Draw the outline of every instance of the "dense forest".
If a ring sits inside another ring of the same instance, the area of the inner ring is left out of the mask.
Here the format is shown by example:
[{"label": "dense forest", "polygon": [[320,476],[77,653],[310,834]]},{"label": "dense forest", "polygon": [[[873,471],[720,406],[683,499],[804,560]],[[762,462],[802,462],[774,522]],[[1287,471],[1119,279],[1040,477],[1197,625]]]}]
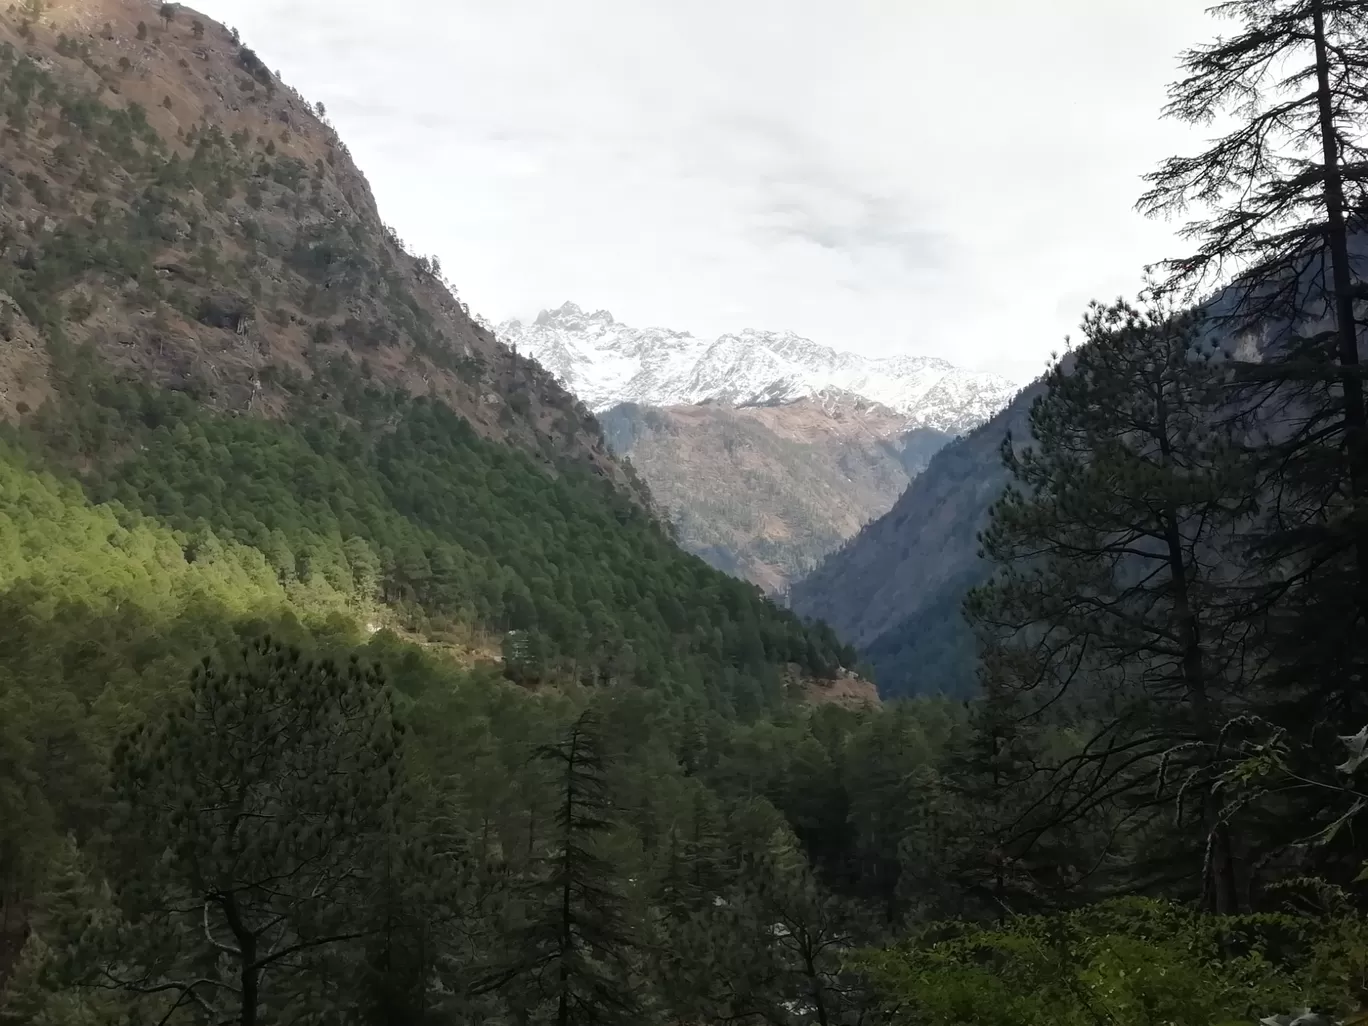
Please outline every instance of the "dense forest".
[{"label": "dense forest", "polygon": [[[263,366],[270,410],[226,406],[197,386],[134,373],[74,327],[84,289],[174,317],[176,295],[149,268],[160,244],[129,215],[89,236],[31,227],[42,178],[0,192],[3,339],[42,338],[43,401],[14,408],[0,446],[0,1024],[686,1024],[1030,1026],[1348,1025],[1368,1011],[1363,765],[1368,759],[1368,428],[1358,351],[1368,83],[1368,3],[1352,0],[1235,0],[1236,34],[1187,54],[1169,113],[1192,121],[1231,112],[1233,133],[1154,172],[1141,208],[1159,214],[1202,204],[1193,253],[1158,270],[1141,299],[1090,307],[1081,344],[1047,379],[1025,437],[1002,442],[1009,484],[979,542],[995,571],[963,609],[980,657],[973,701],[913,701],[861,709],[799,703],[795,683],[839,674],[854,655],[822,625],[808,624],[679,550],[638,494],[524,427],[498,439],[440,397],[395,387],[321,330],[304,363]],[[74,161],[88,136],[136,142],[120,188],[163,182],[182,213],[236,200],[232,180],[167,177],[173,154],[118,105],[81,106],[22,48],[1,49],[8,156],[43,132],[30,104],[46,89]],[[179,24],[197,41],[206,25],[168,3],[137,24],[138,41]],[[457,368],[463,358],[415,313],[404,328]],[[274,78],[236,41],[243,70]],[[252,145],[218,134],[215,149]]]}]

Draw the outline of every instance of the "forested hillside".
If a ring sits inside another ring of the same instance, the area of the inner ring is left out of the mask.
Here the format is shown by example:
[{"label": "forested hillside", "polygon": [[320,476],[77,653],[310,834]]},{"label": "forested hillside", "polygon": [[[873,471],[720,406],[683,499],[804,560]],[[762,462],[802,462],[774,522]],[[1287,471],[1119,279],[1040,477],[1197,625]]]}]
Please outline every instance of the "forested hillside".
[{"label": "forested hillside", "polygon": [[[63,911],[101,915],[91,903],[124,864],[137,876],[141,855],[115,852],[119,738],[143,719],[199,697],[190,671],[202,661],[231,664],[250,642],[290,663],[317,652],[319,681],[343,680],[349,654],[386,664],[397,716],[430,684],[439,706],[465,693],[472,709],[420,709],[449,731],[481,733],[466,716],[511,716],[517,726],[486,731],[490,757],[518,764],[532,735],[549,742],[590,703],[629,706],[724,733],[790,709],[854,659],[848,648],[676,547],[641,489],[605,450],[597,423],[548,378],[473,325],[427,259],[410,257],[380,219],[340,140],[228,30],[180,7],[110,0],[97,4],[25,4],[0,13],[0,74],[5,102],[0,179],[0,321],[4,429],[0,444],[0,587],[5,607],[0,653],[4,777],[0,837],[0,978],[6,1021],[96,1022],[134,1007],[124,998],[64,997],[45,967],[65,947]],[[504,790],[498,815],[523,819],[492,844],[499,880],[546,857],[540,816],[555,805],[529,768],[525,803]],[[323,689],[313,722],[335,725],[378,714],[376,702]],[[189,989],[169,1005],[149,995],[151,1014],[201,1015],[223,996]],[[151,961],[129,992],[165,993]],[[195,745],[210,765],[221,721]],[[365,800],[415,799],[417,782]],[[667,744],[665,728],[641,728],[640,744]],[[419,748],[438,761],[455,733]],[[272,714],[294,723],[288,687]],[[438,818],[463,817],[448,790]],[[185,821],[166,812],[145,835]],[[274,790],[267,803],[315,800]],[[443,789],[459,786],[449,768],[437,774]],[[344,761],[337,773],[370,773]]]},{"label": "forested hillside", "polygon": [[[9,1026],[354,1024],[358,1026],[763,1026],[1154,1026],[1358,1023],[1368,1012],[1368,933],[1362,913],[1368,587],[1368,457],[1348,238],[1368,205],[1358,150],[1306,146],[1368,121],[1368,63],[1359,59],[1368,2],[1237,3],[1245,35],[1189,57],[1180,95],[1226,97],[1224,62],[1306,60],[1313,88],[1242,135],[1254,158],[1224,178],[1237,199],[1155,298],[1089,310],[1076,362],[1049,375],[1029,411],[1029,434],[1001,447],[1003,482],[979,539],[990,576],[966,603],[980,686],[972,701],[852,702],[851,648],[676,547],[639,485],[604,452],[596,423],[471,324],[433,273],[380,228],[343,153],[297,169],[280,148],[333,137],[233,33],[177,5],[118,0],[28,1],[0,12],[0,291],[5,425],[0,430],[0,1023]],[[1248,258],[1232,303],[1184,314],[1221,252]],[[1198,163],[1165,165],[1147,204],[1180,207]],[[225,281],[262,306],[218,302]],[[340,223],[355,246],[314,233]],[[1300,163],[1268,157],[1279,139]]]},{"label": "forested hillside", "polygon": [[518,360],[473,321],[432,258],[412,256],[378,212],[369,187],[321,108],[309,103],[278,79],[235,33],[188,10],[136,0],[26,0],[0,16],[0,68],[6,125],[0,180],[0,335],[5,341],[0,413],[10,417],[36,407],[49,394],[47,337],[95,347],[106,361],[137,379],[182,391],[222,413],[282,416],[291,408],[288,382],[341,358],[382,386],[438,399],[458,412],[484,437],[512,442],[550,463],[574,462],[625,485],[624,471],[610,459],[591,415],[533,363]]},{"label": "forested hillside", "polygon": [[[640,493],[607,454],[597,424],[534,365],[518,362],[465,316],[427,259],[413,260],[384,226],[339,140],[230,33],[184,10],[110,1],[97,21],[91,4],[28,5],[5,16],[0,68],[8,84],[5,205],[0,277],[7,305],[5,350],[25,397],[13,403],[19,443],[85,486],[94,500],[116,499],[193,537],[253,545],[284,581],[319,582],[355,594],[359,609],[379,602],[413,630],[444,617],[499,637],[518,630],[518,670],[534,680],[550,665],[591,676],[627,673],[699,682],[686,654],[755,669],[769,683],[739,686],[754,703],[786,662],[831,675],[843,655],[831,640],[677,552],[655,525]],[[132,97],[155,87],[172,89],[157,114]],[[724,705],[732,683],[714,680]]]}]

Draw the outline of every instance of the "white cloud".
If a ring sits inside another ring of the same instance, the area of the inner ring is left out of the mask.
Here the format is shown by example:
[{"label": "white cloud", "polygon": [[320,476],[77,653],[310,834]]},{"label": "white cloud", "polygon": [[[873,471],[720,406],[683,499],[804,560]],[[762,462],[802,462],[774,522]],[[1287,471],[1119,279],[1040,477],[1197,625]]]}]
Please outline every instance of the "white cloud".
[{"label": "white cloud", "polygon": [[1076,324],[1086,299],[1135,292],[1143,264],[1179,250],[1169,225],[1145,221],[1131,210],[1144,174],[1165,156],[1200,143],[1187,129],[1157,118],[1178,52],[1217,31],[1193,0],[982,0],[969,5],[891,0],[205,0],[207,13],[239,28],[248,44],[311,100],[322,100],[376,191],[383,215],[417,250],[436,253],[471,307],[496,320],[572,300],[629,321],[712,333],[748,327],[790,329],[828,344],[869,353],[904,351],[944,356],[963,365],[1030,377]]}]

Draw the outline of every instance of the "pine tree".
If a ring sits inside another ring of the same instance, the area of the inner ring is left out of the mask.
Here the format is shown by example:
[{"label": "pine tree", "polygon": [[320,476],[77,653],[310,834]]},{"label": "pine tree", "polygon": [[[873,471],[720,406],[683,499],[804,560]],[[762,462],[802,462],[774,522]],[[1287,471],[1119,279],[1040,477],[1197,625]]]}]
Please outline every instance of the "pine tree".
[{"label": "pine tree", "polygon": [[1270,714],[1281,723],[1299,720],[1306,736],[1319,728],[1356,729],[1368,715],[1361,678],[1368,660],[1368,435],[1356,302],[1365,298],[1360,241],[1368,211],[1368,149],[1362,144],[1362,126],[1368,116],[1368,4],[1361,0],[1226,0],[1212,10],[1240,23],[1236,33],[1183,54],[1184,77],[1172,86],[1166,115],[1201,125],[1222,114],[1233,115],[1234,127],[1196,156],[1170,158],[1153,174],[1138,207],[1149,214],[1181,213],[1195,204],[1210,211],[1182,231],[1200,244],[1194,254],[1169,262],[1167,288],[1193,291],[1234,277],[1234,287],[1209,308],[1228,339],[1260,338],[1260,353],[1252,357],[1230,345],[1232,359],[1243,371],[1233,399],[1252,454],[1262,458],[1265,517],[1258,555],[1269,570],[1254,609],[1263,615],[1280,679]]},{"label": "pine tree", "polygon": [[728,884],[722,839],[723,818],[715,795],[700,784],[690,789],[680,814],[670,827],[663,841],[662,867],[659,879],[657,901],[663,913],[669,916],[686,917],[696,910],[709,906]]},{"label": "pine tree", "polygon": [[[1252,627],[1230,611],[1235,570],[1222,551],[1231,546],[1251,503],[1242,465],[1223,435],[1210,430],[1223,371],[1195,358],[1190,348],[1197,326],[1193,318],[1121,304],[1093,307],[1083,323],[1087,341],[1052,371],[1029,416],[1035,445],[1018,450],[1008,437],[1001,451],[1014,480],[992,511],[991,526],[980,536],[984,554],[998,566],[992,582],[971,594],[966,609],[982,640],[986,672],[1025,705],[1025,715],[1053,717],[1087,736],[1075,755],[1059,763],[1055,796],[1062,822],[1075,822],[1117,802],[1148,805],[1162,765],[1180,779],[1212,778],[1222,726],[1241,700],[1253,662],[1244,658]],[[1204,888],[1215,907],[1231,910],[1236,904],[1235,859],[1213,801],[1201,809],[1200,836],[1214,835],[1220,849]]]},{"label": "pine tree", "polygon": [[591,711],[580,714],[557,743],[537,748],[536,757],[554,770],[557,799],[554,828],[535,875],[520,888],[525,919],[518,931],[509,962],[486,974],[473,988],[478,992],[515,988],[536,999],[543,1011],[536,1018],[560,1026],[599,1026],[633,1022],[638,1001],[630,983],[633,936],[626,920],[622,890],[611,863],[599,853],[602,844],[615,828],[616,808],[608,786],[609,761],[595,716]]},{"label": "pine tree", "polygon": [[839,898],[820,883],[797,851],[780,848],[764,854],[744,877],[734,902],[737,913],[757,931],[748,935],[744,927],[738,930],[742,943],[758,964],[751,972],[776,999],[775,1005],[786,1014],[773,1021],[837,1026],[857,1018],[865,1003],[859,980],[844,970],[845,954],[881,939],[873,926],[874,917],[854,901]]},{"label": "pine tree", "polygon": [[401,730],[394,721],[384,681],[375,670],[314,660],[266,638],[247,647],[233,666],[220,669],[207,656],[192,678],[189,697],[162,720],[140,726],[115,752],[112,774],[116,796],[127,816],[114,832],[117,848],[111,876],[131,920],[110,939],[113,947],[96,983],[140,993],[164,993],[219,1020],[254,1026],[269,1008],[281,1009],[291,987],[319,957],[367,935],[367,903],[382,879],[386,851],[400,830]]}]

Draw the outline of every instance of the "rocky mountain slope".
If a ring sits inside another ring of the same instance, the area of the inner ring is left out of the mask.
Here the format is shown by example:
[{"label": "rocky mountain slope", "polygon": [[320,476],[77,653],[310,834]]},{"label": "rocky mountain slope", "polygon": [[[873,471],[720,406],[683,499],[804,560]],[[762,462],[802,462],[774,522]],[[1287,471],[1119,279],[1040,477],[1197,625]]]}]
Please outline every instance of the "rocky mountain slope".
[{"label": "rocky mountain slope", "polygon": [[[985,580],[992,569],[978,558],[977,534],[987,523],[990,508],[1008,481],[998,450],[1007,433],[1020,445],[1030,444],[1029,411],[1045,385],[1039,380],[1024,389],[1007,407],[974,431],[941,449],[886,514],[874,521],[790,590],[790,605],[798,614],[827,622],[874,667],[881,691],[886,695],[929,693],[968,694],[975,685],[975,655],[972,636],[960,613],[967,590]],[[1223,288],[1200,303],[1206,318],[1203,343],[1212,358],[1255,362],[1297,332],[1320,331],[1325,321],[1311,313],[1295,324],[1282,319],[1266,320],[1256,328],[1232,326],[1235,313],[1252,302],[1238,283]],[[1356,276],[1368,279],[1368,232],[1349,239]],[[1067,373],[1073,357],[1066,353],[1062,362]],[[1281,410],[1268,414],[1275,419],[1288,414]]]},{"label": "rocky mountain slope", "polygon": [[972,637],[959,612],[965,593],[988,573],[977,554],[977,535],[1007,480],[998,449],[1008,431],[1016,438],[1028,437],[1028,410],[1042,387],[1039,382],[1023,390],[1012,403],[980,427],[940,449],[887,513],[874,521],[789,590],[790,607],[803,616],[823,619],[859,650],[875,669],[881,691],[887,695],[926,693],[967,694],[974,686]]},{"label": "rocky mountain slope", "polygon": [[0,599],[34,611],[0,620],[33,627],[57,608],[95,620],[111,609],[157,638],[185,619],[205,619],[231,632],[247,616],[338,632],[382,625],[429,644],[456,637],[469,653],[498,653],[506,678],[529,687],[629,679],[682,694],[708,680],[716,709],[751,714],[785,699],[779,669],[796,681],[833,680],[854,655],[823,627],[811,626],[675,546],[629,467],[611,456],[595,417],[535,362],[515,355],[469,315],[431,260],[411,255],[378,214],[370,189],[322,112],[281,82],[236,34],[183,6],[134,0],[27,0],[0,10],[0,415]]},{"label": "rocky mountain slope", "polygon": [[1017,385],[994,375],[962,370],[940,359],[907,356],[873,359],[838,351],[788,332],[746,331],[703,340],[687,332],[658,328],[637,329],[617,322],[608,311],[585,312],[569,301],[556,310],[545,310],[529,325],[513,319],[498,326],[497,335],[545,367],[596,412],[624,402],[655,406],[672,406],[714,402],[737,406],[780,404],[830,393],[855,395],[905,416],[907,427],[923,427],[953,435],[969,429],[999,410],[1017,390]]},{"label": "rocky mountain slope", "polygon": [[219,411],[280,416],[290,407],[293,382],[313,378],[339,359],[367,374],[378,385],[434,398],[466,418],[482,436],[523,446],[548,465],[568,461],[625,485],[624,469],[609,455],[589,412],[534,363],[516,360],[492,333],[474,322],[431,261],[410,255],[379,215],[370,188],[321,112],[284,84],[228,30],[186,8],[131,0],[27,0],[0,19],[0,44],[8,52],[0,210],[0,417],[35,409],[49,393],[50,358],[39,337],[56,334],[69,346],[89,345],[125,374],[190,393]]},{"label": "rocky mountain slope", "polygon": [[994,376],[963,371],[941,360],[913,357],[871,359],[840,352],[789,333],[747,331],[710,340],[663,328],[637,329],[619,322],[607,311],[587,313],[571,302],[543,312],[530,324],[509,320],[495,330],[513,349],[536,360],[599,413],[614,453],[627,457],[675,522],[681,544],[714,565],[777,593],[866,523],[884,513],[939,446],[993,414],[1015,393],[1015,385]]},{"label": "rocky mountain slope", "polygon": [[734,407],[717,403],[660,407],[620,404],[599,415],[612,451],[627,457],[674,519],[681,544],[717,567],[776,593],[814,566],[818,560],[890,506],[947,436],[931,429],[906,429],[906,416],[856,397],[846,397],[841,403],[808,398],[780,405]]}]

